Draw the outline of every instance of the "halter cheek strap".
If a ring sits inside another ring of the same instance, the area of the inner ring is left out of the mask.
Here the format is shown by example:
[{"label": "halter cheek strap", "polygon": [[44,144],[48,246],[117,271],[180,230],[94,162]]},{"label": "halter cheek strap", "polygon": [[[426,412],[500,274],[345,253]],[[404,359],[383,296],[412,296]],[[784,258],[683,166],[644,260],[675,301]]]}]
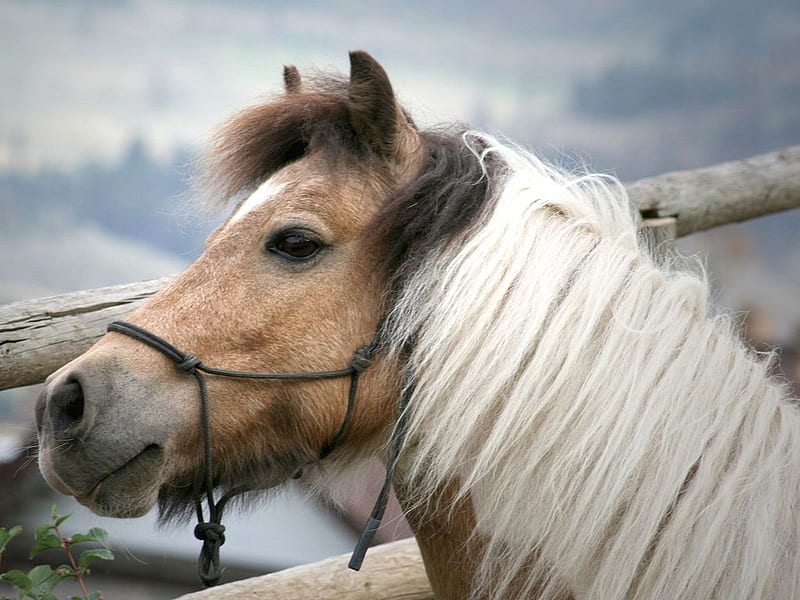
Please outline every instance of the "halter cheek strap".
[{"label": "halter cheek strap", "polygon": [[[357,349],[349,366],[339,370],[312,372],[280,373],[260,373],[236,371],[207,366],[198,357],[181,351],[167,341],[140,327],[124,321],[115,321],[108,325],[107,331],[123,334],[147,345],[169,358],[182,370],[194,376],[199,389],[201,427],[204,445],[204,491],[209,512],[209,520],[205,520],[200,497],[195,501],[198,523],[195,529],[195,536],[204,542],[198,561],[199,576],[206,586],[212,586],[219,582],[221,574],[219,551],[225,540],[225,528],[221,523],[223,509],[230,499],[249,490],[244,486],[231,489],[215,502],[213,493],[214,485],[208,394],[204,374],[223,377],[270,380],[309,380],[330,379],[350,376],[350,383],[345,416],[338,433],[321,448],[320,459],[325,458],[343,442],[349,430],[354,411],[360,373],[370,366],[374,357],[382,349],[378,334],[370,345]],[[387,468],[387,477],[372,514],[363,530],[350,563],[351,568],[358,570],[384,513],[400,447],[393,434],[392,443],[392,457]]]}]

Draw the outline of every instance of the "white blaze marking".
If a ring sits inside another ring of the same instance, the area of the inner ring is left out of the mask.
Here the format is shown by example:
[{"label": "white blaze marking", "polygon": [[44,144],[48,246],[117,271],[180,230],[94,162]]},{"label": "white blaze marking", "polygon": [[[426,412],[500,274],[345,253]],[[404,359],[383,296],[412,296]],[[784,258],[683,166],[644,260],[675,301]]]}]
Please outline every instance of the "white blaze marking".
[{"label": "white blaze marking", "polygon": [[247,214],[275,196],[285,187],[286,183],[279,183],[271,179],[267,179],[242,203],[230,221],[231,224],[241,220]]}]

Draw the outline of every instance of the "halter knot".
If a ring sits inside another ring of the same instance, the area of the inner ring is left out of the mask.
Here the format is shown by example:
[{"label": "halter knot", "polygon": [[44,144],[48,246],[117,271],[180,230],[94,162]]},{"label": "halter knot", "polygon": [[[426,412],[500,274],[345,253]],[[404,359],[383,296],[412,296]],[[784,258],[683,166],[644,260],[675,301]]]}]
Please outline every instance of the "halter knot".
[{"label": "halter knot", "polygon": [[195,537],[203,542],[198,564],[198,573],[203,583],[207,588],[216,585],[220,580],[222,573],[220,566],[219,549],[225,542],[225,538],[224,534],[225,528],[222,524],[211,522],[199,522],[196,526],[194,532]]},{"label": "halter knot", "polygon": [[351,366],[355,372],[359,373],[367,369],[372,364],[372,360],[369,355],[369,350],[367,347],[363,347],[356,350],[352,359]]},{"label": "halter knot", "polygon": [[225,538],[224,534],[225,530],[225,526],[221,524],[210,522],[199,522],[194,529],[194,535],[199,540],[220,546],[225,543]]},{"label": "halter knot", "polygon": [[191,372],[195,370],[198,365],[201,364],[201,360],[193,354],[187,354],[177,365],[180,369],[187,372]]}]

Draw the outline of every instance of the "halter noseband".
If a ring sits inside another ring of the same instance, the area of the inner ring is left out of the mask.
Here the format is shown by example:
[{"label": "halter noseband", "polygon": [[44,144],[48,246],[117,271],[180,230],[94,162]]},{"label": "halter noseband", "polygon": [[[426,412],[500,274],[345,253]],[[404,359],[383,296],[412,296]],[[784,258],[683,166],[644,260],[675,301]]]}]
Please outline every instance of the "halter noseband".
[{"label": "halter noseband", "polygon": [[[211,430],[206,382],[203,374],[232,378],[272,380],[305,380],[330,379],[350,376],[350,382],[346,413],[339,431],[320,451],[320,461],[340,445],[346,436],[352,421],[360,373],[370,366],[374,357],[381,349],[380,328],[371,344],[357,349],[349,366],[338,370],[313,372],[273,373],[242,372],[207,366],[195,355],[184,353],[168,342],[145,329],[124,321],[114,321],[108,325],[107,331],[124,334],[155,349],[174,362],[182,370],[194,376],[198,385],[201,413],[201,427],[204,444],[204,457],[205,469],[203,486],[209,511],[209,520],[205,521],[200,497],[195,502],[198,523],[195,528],[195,536],[204,542],[198,561],[198,570],[200,578],[207,587],[215,585],[220,580],[219,550],[225,539],[224,534],[225,528],[221,523],[222,513],[227,502],[235,496],[249,490],[244,486],[231,489],[215,502],[213,492],[214,487],[211,445]],[[384,513],[405,430],[405,410],[410,392],[407,388],[401,397],[397,423],[392,438],[386,478],[371,515],[362,531],[349,564],[350,569],[359,570],[365,555]]]}]

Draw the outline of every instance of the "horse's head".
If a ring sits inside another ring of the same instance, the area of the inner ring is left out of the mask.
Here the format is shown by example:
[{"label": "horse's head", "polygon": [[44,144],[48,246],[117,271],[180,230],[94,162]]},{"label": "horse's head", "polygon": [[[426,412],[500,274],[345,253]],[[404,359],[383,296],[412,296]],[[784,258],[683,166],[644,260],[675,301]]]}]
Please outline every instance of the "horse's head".
[{"label": "horse's head", "polygon": [[[168,286],[127,319],[201,359],[207,365],[249,372],[312,372],[347,367],[355,349],[372,341],[382,316],[392,255],[405,250],[386,251],[388,230],[379,215],[392,195],[415,179],[425,161],[424,145],[410,120],[399,107],[385,72],[368,54],[352,52],[350,81],[333,79],[306,85],[292,66],[285,70],[285,93],[270,103],[244,111],[223,127],[206,159],[205,187],[224,200],[238,200],[227,220],[210,235],[203,254]],[[204,452],[196,381],[158,351],[114,331],[47,380],[37,407],[41,469],[48,483],[103,515],[127,517],[144,514],[159,499],[167,510],[177,510],[200,495]],[[277,485],[302,468],[319,460],[321,450],[336,435],[345,416],[348,378],[304,381],[254,381],[208,376],[207,380],[214,455],[214,486],[224,490],[243,485],[258,489]],[[331,458],[360,452],[385,439],[397,393],[397,370],[380,356],[361,380],[352,425],[345,440]]]}]

